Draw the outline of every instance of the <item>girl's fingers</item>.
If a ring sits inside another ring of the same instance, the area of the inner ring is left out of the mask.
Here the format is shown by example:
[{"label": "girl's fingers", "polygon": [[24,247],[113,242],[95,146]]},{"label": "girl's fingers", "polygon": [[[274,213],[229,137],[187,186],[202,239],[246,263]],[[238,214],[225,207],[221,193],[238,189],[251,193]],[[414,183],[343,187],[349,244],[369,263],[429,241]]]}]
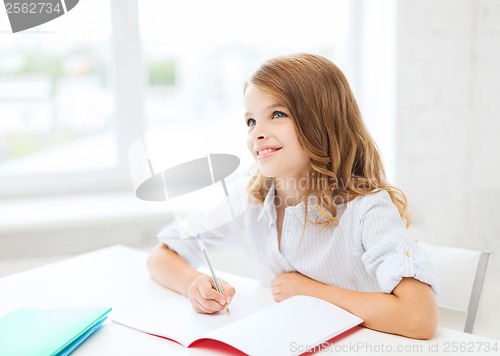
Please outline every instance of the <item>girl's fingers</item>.
[{"label": "girl's fingers", "polygon": [[222,286],[227,303],[229,304],[231,300],[235,294],[235,288],[225,282],[222,282]]},{"label": "girl's fingers", "polygon": [[210,286],[210,288],[209,289],[203,288],[199,289],[200,294],[204,299],[209,300],[213,300],[217,302],[222,306],[226,303],[225,296],[220,293],[214,289]]},{"label": "girl's fingers", "polygon": [[197,278],[190,287],[189,296],[193,309],[200,313],[214,313],[223,309],[226,304],[229,304],[235,292],[234,288],[225,282],[221,281],[221,283],[224,294],[219,293],[212,284],[212,280],[211,277],[205,275]]},{"label": "girl's fingers", "polygon": [[223,309],[223,306],[219,304],[219,303],[212,300],[209,300],[202,298],[196,300],[197,303],[200,308],[201,309],[206,313],[214,313],[219,311]]},{"label": "girl's fingers", "polygon": [[[198,300],[196,300],[191,303],[193,307],[197,312],[207,314],[211,314],[216,312],[219,310],[215,310],[205,305]],[[219,305],[216,303],[215,303],[215,304]]]},{"label": "girl's fingers", "polygon": [[222,310],[225,303],[225,299],[220,293],[213,289],[210,284],[208,290],[205,285],[198,289],[198,293],[195,297],[196,300],[205,312],[209,313],[213,313]]}]

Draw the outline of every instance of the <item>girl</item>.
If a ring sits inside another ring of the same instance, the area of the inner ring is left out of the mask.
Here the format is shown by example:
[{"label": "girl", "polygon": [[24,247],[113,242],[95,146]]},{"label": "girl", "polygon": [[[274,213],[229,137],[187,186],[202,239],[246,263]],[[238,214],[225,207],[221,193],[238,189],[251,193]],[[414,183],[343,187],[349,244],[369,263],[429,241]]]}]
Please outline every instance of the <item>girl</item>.
[{"label": "girl", "polygon": [[[252,203],[238,219],[238,231],[231,225],[222,226],[210,235],[209,243],[215,248],[235,243],[243,246],[253,262],[262,283],[270,286],[275,299],[279,302],[295,295],[308,295],[324,299],[362,318],[366,327],[381,331],[422,339],[430,338],[436,330],[438,315],[433,290],[436,286],[432,267],[420,248],[410,239],[406,229],[410,222],[404,193],[386,182],[380,156],[362,120],[357,104],[344,75],[331,61],[321,56],[309,54],[298,54],[274,58],[263,64],[244,86],[245,123],[248,127],[248,148],[255,159],[257,168],[247,187],[248,197]],[[159,244],[152,252],[148,260],[148,267],[152,276],[161,284],[187,296],[195,310],[201,313],[213,313],[221,310],[230,301],[236,290],[223,281],[224,294],[218,293],[212,284],[212,278],[193,269],[204,262],[198,247],[192,239],[167,239],[174,235],[175,225],[170,225],[162,231]]]}]

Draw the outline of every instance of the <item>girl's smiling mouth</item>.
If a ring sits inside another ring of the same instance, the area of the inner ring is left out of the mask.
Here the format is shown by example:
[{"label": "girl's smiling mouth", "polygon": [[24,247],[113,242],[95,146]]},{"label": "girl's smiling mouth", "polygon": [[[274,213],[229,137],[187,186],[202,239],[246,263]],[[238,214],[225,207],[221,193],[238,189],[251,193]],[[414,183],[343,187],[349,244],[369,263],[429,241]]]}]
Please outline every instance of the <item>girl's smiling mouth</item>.
[{"label": "girl's smiling mouth", "polygon": [[264,159],[270,156],[281,149],[281,147],[271,147],[267,146],[269,147],[258,147],[260,148],[256,149],[256,153],[257,157],[259,160]]}]

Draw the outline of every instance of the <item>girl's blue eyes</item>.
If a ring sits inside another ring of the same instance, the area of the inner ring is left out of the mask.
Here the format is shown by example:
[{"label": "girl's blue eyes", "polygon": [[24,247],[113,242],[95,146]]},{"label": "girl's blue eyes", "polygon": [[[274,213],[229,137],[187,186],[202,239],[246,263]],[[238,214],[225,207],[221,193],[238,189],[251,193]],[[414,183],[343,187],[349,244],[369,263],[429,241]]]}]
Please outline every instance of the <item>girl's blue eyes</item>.
[{"label": "girl's blue eyes", "polygon": [[286,117],[286,114],[280,111],[275,111],[272,116],[274,118],[281,118]]},{"label": "girl's blue eyes", "polygon": [[[287,116],[286,114],[280,111],[275,111],[274,113],[273,111],[272,118],[274,119],[283,118]],[[252,118],[251,118],[247,120],[247,126],[255,126],[256,124],[256,120]]]},{"label": "girl's blue eyes", "polygon": [[256,120],[254,119],[248,119],[247,122],[247,126],[255,126],[256,122]]}]

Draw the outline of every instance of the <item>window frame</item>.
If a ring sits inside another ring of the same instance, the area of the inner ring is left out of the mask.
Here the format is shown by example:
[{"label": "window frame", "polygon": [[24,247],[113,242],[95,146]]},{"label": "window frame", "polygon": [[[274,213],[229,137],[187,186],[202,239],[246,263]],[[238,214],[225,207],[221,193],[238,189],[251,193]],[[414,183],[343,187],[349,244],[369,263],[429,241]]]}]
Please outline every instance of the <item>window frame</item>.
[{"label": "window frame", "polygon": [[113,117],[115,126],[118,161],[117,166],[104,169],[98,169],[85,171],[5,176],[0,176],[0,197],[5,198],[60,194],[132,189],[128,165],[128,147],[134,140],[142,135],[144,127],[144,110],[143,99],[144,77],[140,46],[140,38],[137,0],[110,0],[111,37],[110,42],[112,48],[109,69],[114,105]]}]

